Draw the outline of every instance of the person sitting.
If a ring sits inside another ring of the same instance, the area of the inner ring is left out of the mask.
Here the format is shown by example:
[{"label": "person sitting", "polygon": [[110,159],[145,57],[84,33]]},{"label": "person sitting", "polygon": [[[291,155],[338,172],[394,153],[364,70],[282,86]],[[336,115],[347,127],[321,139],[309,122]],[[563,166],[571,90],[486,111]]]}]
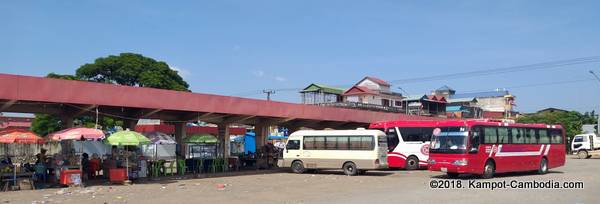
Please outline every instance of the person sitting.
[{"label": "person sitting", "polygon": [[10,165],[12,165],[12,161],[10,157],[7,155],[5,157],[1,162],[1,164]]},{"label": "person sitting", "polygon": [[97,172],[100,171],[101,161],[99,157],[95,152],[93,155],[92,153],[92,158],[89,162],[89,176],[90,178],[94,178],[97,176]]}]

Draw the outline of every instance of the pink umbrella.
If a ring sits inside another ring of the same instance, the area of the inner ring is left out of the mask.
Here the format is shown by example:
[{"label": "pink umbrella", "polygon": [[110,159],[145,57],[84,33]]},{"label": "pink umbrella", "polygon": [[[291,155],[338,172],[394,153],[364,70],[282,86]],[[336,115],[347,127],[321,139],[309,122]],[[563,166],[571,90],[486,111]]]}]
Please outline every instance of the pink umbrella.
[{"label": "pink umbrella", "polygon": [[71,128],[63,130],[53,133],[47,136],[52,140],[58,141],[67,140],[98,140],[103,139],[105,138],[105,134],[100,130],[92,128],[84,128],[78,127],[80,128]]}]

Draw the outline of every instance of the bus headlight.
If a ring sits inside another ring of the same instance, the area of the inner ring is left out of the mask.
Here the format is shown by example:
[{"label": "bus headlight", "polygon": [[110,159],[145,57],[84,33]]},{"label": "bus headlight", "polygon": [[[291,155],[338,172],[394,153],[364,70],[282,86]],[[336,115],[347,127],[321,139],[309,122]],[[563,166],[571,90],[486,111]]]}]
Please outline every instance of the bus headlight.
[{"label": "bus headlight", "polygon": [[433,165],[431,164],[436,164],[436,161],[432,159],[429,159],[428,162],[428,164]]},{"label": "bus headlight", "polygon": [[468,165],[468,161],[463,159],[464,160],[456,160],[453,162],[452,163],[453,165],[460,166],[464,166]]}]

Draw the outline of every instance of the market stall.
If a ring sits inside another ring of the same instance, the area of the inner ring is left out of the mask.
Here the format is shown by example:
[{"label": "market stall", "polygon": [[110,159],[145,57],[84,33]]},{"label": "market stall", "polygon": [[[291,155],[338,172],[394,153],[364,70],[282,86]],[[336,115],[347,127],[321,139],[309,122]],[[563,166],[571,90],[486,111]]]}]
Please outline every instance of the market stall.
[{"label": "market stall", "polygon": [[218,141],[216,137],[210,134],[202,133],[204,134],[196,134],[185,138],[184,141],[187,147],[186,160],[186,165],[191,171],[199,173],[212,171],[211,167],[214,165],[214,161],[217,157],[217,153]]},{"label": "market stall", "polygon": [[[73,146],[74,150],[80,149],[80,152],[64,151],[60,158],[67,158],[68,163],[64,163],[64,161],[55,161],[57,169],[55,169],[55,174],[59,174],[60,185],[79,185],[83,184],[83,179],[96,174],[94,173],[100,170],[100,163],[99,158],[94,158],[90,161],[88,157],[89,153],[84,152],[84,144],[80,143],[78,148],[74,143]],[[104,139],[105,135],[101,129],[77,127],[63,130],[49,134],[48,138],[55,141],[68,141],[72,142],[77,141],[98,141]],[[81,161],[85,159],[85,163]]]},{"label": "market stall", "polygon": [[[2,189],[6,190],[8,189],[8,185],[12,182],[13,189],[16,189],[19,178],[29,182],[33,189],[33,181],[30,180],[34,174],[38,174],[35,176],[44,182],[47,174],[44,164],[45,161],[38,161],[40,165],[36,165],[32,168],[27,168],[26,162],[22,160],[19,165],[15,163],[3,165],[2,170],[0,174]],[[45,140],[36,134],[30,131],[19,129],[13,129],[0,132],[0,143],[7,144],[44,144]],[[12,166],[12,172],[9,172],[11,168]],[[35,167],[39,167],[39,169]]]},{"label": "market stall", "polygon": [[118,163],[121,159],[121,165],[117,165],[113,168],[109,169],[109,180],[113,183],[121,183],[128,182],[130,178],[134,178],[138,176],[140,171],[145,172],[147,169],[145,161],[142,157],[138,157],[135,149],[141,145],[151,144],[151,141],[143,135],[133,131],[126,130],[124,131],[120,131],[110,135],[105,141],[107,144],[123,148],[119,151],[113,152],[113,157]]}]

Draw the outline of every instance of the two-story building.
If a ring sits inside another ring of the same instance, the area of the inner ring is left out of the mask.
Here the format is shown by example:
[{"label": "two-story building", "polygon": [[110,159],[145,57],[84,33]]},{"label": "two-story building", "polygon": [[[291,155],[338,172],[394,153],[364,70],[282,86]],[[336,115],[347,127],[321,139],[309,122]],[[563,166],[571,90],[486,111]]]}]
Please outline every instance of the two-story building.
[{"label": "two-story building", "polygon": [[345,90],[337,88],[320,84],[313,83],[308,86],[300,92],[301,94],[301,99],[303,104],[314,104],[331,103],[335,103],[342,102],[343,100],[342,94]]},{"label": "two-story building", "polygon": [[446,111],[449,117],[472,118],[512,118],[516,116],[514,111],[515,101],[515,97],[506,90],[500,90],[500,89],[493,91],[456,94],[455,90],[447,86],[444,86],[432,91],[432,95],[447,97],[448,101],[448,106],[446,106]]}]

